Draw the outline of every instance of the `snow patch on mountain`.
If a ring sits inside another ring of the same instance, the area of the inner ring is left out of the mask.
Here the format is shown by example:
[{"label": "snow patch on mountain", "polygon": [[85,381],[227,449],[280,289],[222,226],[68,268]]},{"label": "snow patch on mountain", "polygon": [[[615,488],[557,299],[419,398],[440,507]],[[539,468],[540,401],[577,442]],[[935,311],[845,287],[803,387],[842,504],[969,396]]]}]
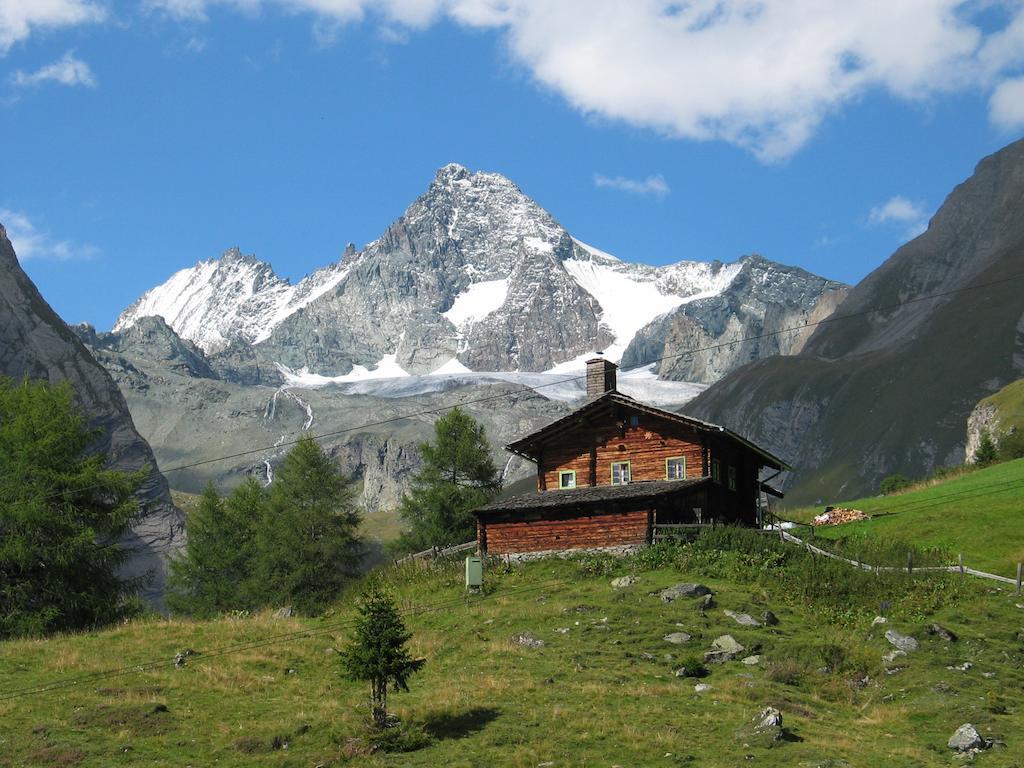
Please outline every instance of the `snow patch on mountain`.
[{"label": "snow patch on mountain", "polygon": [[[403,398],[424,395],[490,383],[504,383],[535,391],[550,399],[569,402],[585,399],[585,368],[581,366],[573,370],[560,373],[506,372],[472,372],[454,358],[430,374],[410,375],[395,364],[394,355],[388,355],[372,371],[360,366],[354,366],[352,372],[343,376],[326,377],[305,370],[293,371],[285,366],[276,364],[286,380],[284,387],[307,389],[336,388],[345,394],[366,395],[388,398]],[[707,385],[658,379],[653,366],[647,366],[619,373],[617,390],[640,401],[663,406],[681,406],[705,390]]]},{"label": "snow patch on mountain", "polygon": [[465,324],[478,321],[500,308],[504,303],[508,293],[509,279],[498,279],[473,283],[456,297],[451,308],[442,314],[448,320],[460,330]]},{"label": "snow patch on mountain", "polygon": [[[696,262],[683,262],[659,268],[627,263],[582,242],[573,240],[590,258],[572,258],[563,262],[563,266],[582,288],[597,300],[602,309],[601,322],[613,332],[616,341],[603,352],[608,359],[618,362],[629,343],[639,330],[658,317],[694,300],[719,295],[727,289],[742,267],[740,263],[725,265]],[[579,358],[555,367],[559,370],[565,370],[564,366],[577,364]]]},{"label": "snow patch on mountain", "polygon": [[330,385],[354,382],[401,378],[411,376],[397,363],[395,354],[386,355],[371,369],[358,365],[353,365],[352,370],[347,374],[336,376],[324,376],[311,372],[305,367],[298,370],[294,370],[280,363],[274,363],[284,380],[287,387],[314,389]]},{"label": "snow patch on mountain", "polygon": [[337,285],[348,271],[348,264],[337,263],[316,271],[294,286],[277,276],[270,265],[243,254],[236,248],[228,250],[221,258],[198,262],[195,266],[180,270],[164,283],[148,291],[120,315],[113,331],[125,330],[144,316],[160,316],[182,338],[193,342],[208,354],[222,351],[234,338],[253,343],[267,339],[274,328],[290,315],[312,302]]}]

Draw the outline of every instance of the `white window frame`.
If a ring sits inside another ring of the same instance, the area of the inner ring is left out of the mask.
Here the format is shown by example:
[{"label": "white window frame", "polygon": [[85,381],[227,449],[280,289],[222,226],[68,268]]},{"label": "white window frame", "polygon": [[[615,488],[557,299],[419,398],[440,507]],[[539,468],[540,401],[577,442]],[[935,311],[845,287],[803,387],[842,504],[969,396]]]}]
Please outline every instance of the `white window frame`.
[{"label": "white window frame", "polygon": [[[610,471],[611,485],[625,485],[631,483],[631,462],[627,460],[623,461],[611,462],[610,467]],[[616,472],[615,467],[625,465],[625,477],[624,482],[621,478],[617,483],[616,479]]]},{"label": "white window frame", "polygon": [[[576,488],[576,470],[560,470],[558,473],[558,485],[559,489],[569,489]],[[567,477],[571,478],[571,484],[568,485],[564,483],[564,478]]]},{"label": "white window frame", "polygon": [[[668,480],[686,479],[686,456],[674,456],[665,458],[666,478]],[[682,474],[678,477],[673,475],[670,470],[671,462],[681,462]]]}]

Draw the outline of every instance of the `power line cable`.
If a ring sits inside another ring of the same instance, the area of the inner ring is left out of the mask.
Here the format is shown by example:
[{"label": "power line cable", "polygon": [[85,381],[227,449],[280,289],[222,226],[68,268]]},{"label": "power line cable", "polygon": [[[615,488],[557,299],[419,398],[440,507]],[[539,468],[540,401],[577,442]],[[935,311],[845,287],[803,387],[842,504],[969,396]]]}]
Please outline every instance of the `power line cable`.
[{"label": "power line cable", "polygon": [[[740,343],[759,340],[789,333],[794,333],[825,324],[855,319],[921,302],[1000,285],[1024,278],[1023,272],[1000,279],[912,298],[886,305],[838,316],[833,315],[818,321],[808,322],[773,331],[743,337],[727,342],[722,342],[648,360],[628,370],[650,366],[657,363],[733,346]],[[407,413],[336,430],[308,435],[315,440],[319,440],[369,428],[446,412],[458,407],[502,400],[550,387],[576,382],[587,378],[585,373],[550,382],[527,386],[508,392],[474,398],[464,399],[458,403]],[[160,470],[164,475],[214,463],[279,449],[298,443],[297,439],[258,447],[234,453],[174,466]],[[44,500],[62,496],[68,491],[61,491],[38,497],[34,500]],[[96,489],[100,486],[75,489],[76,493]],[[303,430],[295,432],[284,434],[301,434]]]}]

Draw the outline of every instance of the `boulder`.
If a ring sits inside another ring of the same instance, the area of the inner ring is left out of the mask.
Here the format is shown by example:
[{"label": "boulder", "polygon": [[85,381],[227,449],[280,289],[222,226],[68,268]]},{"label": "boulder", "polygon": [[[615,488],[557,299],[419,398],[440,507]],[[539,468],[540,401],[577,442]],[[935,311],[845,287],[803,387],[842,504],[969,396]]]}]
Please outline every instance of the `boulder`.
[{"label": "boulder", "polygon": [[958,641],[957,635],[950,630],[936,623],[932,623],[927,629],[928,635],[936,636],[950,643]]},{"label": "boulder", "polygon": [[752,655],[741,659],[742,663],[749,666],[754,666],[759,664],[761,659],[760,655]]},{"label": "boulder", "polygon": [[950,738],[948,742],[948,747],[958,752],[968,752],[974,750],[986,749],[991,743],[984,739],[973,725],[969,723],[965,723],[958,728]]},{"label": "boulder", "polygon": [[727,609],[723,611],[725,615],[732,619],[742,626],[755,627],[761,627],[761,622],[746,613],[738,613]]},{"label": "boulder", "polygon": [[635,584],[640,581],[639,577],[629,575],[616,578],[611,581],[611,586],[616,589],[626,588]]},{"label": "boulder", "polygon": [[715,607],[715,603],[713,594],[708,594],[703,596],[698,602],[698,608],[702,613]]},{"label": "boulder", "polygon": [[780,729],[784,726],[781,712],[776,708],[771,706],[767,706],[756,715],[753,720],[756,730],[763,730],[776,728]]},{"label": "boulder", "polygon": [[910,652],[918,650],[919,646],[918,641],[909,635],[905,635],[893,629],[885,631],[885,637],[887,641],[899,650],[906,652]]},{"label": "boulder", "polygon": [[691,635],[684,632],[675,632],[664,636],[664,640],[670,644],[679,645],[683,645],[689,643],[692,638]]},{"label": "boulder", "polygon": [[273,611],[272,617],[276,619],[283,619],[290,618],[294,616],[294,611],[292,606],[286,606]]},{"label": "boulder", "polygon": [[712,594],[712,591],[707,586],[696,583],[682,583],[663,589],[656,593],[660,597],[662,601],[667,603],[683,597],[690,598],[700,597]]},{"label": "boulder", "polygon": [[705,663],[723,663],[734,659],[746,649],[740,644],[730,635],[723,635],[714,640],[709,651],[705,653]]},{"label": "boulder", "polygon": [[512,636],[512,642],[518,645],[529,648],[541,648],[545,646],[545,641],[537,637],[530,632],[522,632]]},{"label": "boulder", "polygon": [[711,689],[711,685],[703,683],[699,683],[694,686],[694,691],[700,693]]}]

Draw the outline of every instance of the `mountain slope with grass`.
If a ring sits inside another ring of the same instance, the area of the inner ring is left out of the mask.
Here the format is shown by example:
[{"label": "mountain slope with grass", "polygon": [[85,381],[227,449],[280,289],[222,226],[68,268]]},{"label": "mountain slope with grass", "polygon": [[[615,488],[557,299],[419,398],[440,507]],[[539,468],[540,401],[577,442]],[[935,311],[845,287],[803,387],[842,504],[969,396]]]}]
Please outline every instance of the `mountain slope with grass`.
[{"label": "mountain slope with grass", "polygon": [[[844,504],[867,513],[872,519],[833,527],[819,527],[815,532],[817,537],[841,541],[854,554],[858,545],[875,541],[896,540],[915,543],[918,547],[941,550],[947,564],[956,563],[958,554],[963,554],[968,567],[1008,577],[1016,576],[1016,563],[1024,561],[1024,458],[965,473],[948,480],[926,482],[894,495],[869,497]],[[806,523],[821,511],[819,507],[780,512],[780,516]]]},{"label": "mountain slope with grass", "polygon": [[[0,765],[185,765],[522,766],[552,765],[849,766],[870,765],[947,766],[956,762],[946,740],[968,721],[993,745],[977,758],[983,766],[1012,766],[1024,742],[1024,714],[1017,703],[1024,680],[1024,612],[1008,592],[946,575],[873,574],[828,561],[756,533],[722,530],[683,547],[659,545],[628,558],[590,557],[487,568],[483,594],[465,593],[460,561],[383,571],[412,634],[410,652],[427,664],[410,682],[411,691],[389,697],[389,708],[403,723],[382,737],[367,731],[368,689],[343,679],[335,648],[344,646],[352,626],[353,595],[341,596],[332,611],[317,619],[236,615],[209,622],[143,620],[102,632],[0,644]],[[659,591],[682,582],[701,582],[713,592],[710,605],[702,598],[663,599]],[[724,634],[743,646],[730,661],[707,663],[703,654]],[[916,638],[919,648],[900,656],[883,635],[888,629]],[[781,711],[782,725],[757,729],[754,723],[768,706]],[[27,693],[27,689],[77,678],[81,685]],[[890,604],[885,625],[871,623],[882,600]],[[958,636],[954,641],[928,630],[936,622]],[[620,576],[633,576],[632,584],[616,589],[610,582]]]},{"label": "mountain slope with grass", "polygon": [[852,290],[828,321],[817,328],[798,356],[765,358],[728,375],[688,404],[685,411],[699,418],[725,424],[787,459],[797,470],[786,481],[787,497],[799,503],[831,503],[875,492],[881,479],[893,473],[922,478],[934,468],[962,463],[965,455],[964,424],[976,403],[1024,374],[1024,181],[1024,139],[979,162],[974,174],[951,193],[921,236],[903,246]]}]

